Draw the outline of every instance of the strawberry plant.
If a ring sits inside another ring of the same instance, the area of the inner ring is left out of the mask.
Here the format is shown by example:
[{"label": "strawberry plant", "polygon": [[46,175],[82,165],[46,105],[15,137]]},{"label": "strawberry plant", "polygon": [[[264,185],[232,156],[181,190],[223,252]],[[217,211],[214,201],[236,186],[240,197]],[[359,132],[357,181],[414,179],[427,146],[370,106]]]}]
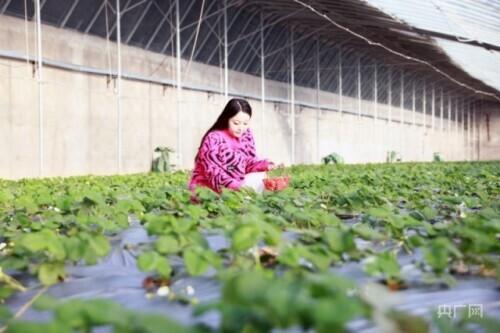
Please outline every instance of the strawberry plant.
[{"label": "strawberry plant", "polygon": [[[208,305],[201,305],[199,311],[217,311],[222,318],[220,329],[224,331],[270,331],[274,329],[297,327],[319,331],[345,331],[349,322],[358,317],[376,321],[380,314],[358,294],[356,284],[333,275],[328,271],[348,265],[361,265],[368,279],[395,292],[414,286],[407,279],[399,258],[418,254],[412,264],[421,274],[421,283],[446,282],[453,288],[453,282],[463,275],[473,275],[479,279],[498,278],[500,269],[498,262],[500,225],[500,162],[443,163],[405,163],[350,165],[294,166],[270,175],[292,179],[285,190],[256,193],[250,190],[234,191],[225,190],[219,195],[205,189],[197,189],[198,203],[193,204],[186,186],[188,174],[183,172],[101,177],[94,176],[13,181],[0,180],[0,300],[8,305],[10,297],[29,288],[38,288],[37,284],[23,285],[30,277],[47,286],[65,282],[69,277],[67,265],[93,265],[104,259],[111,250],[111,240],[133,223],[144,227],[151,241],[134,247],[139,270],[147,272],[146,289],[164,293],[167,287],[186,276],[201,276],[218,281],[222,289],[221,298]],[[113,322],[113,317],[88,319],[88,306],[78,301],[50,308],[55,315],[55,321],[42,325],[8,321],[11,316],[5,307],[0,307],[0,319],[9,323],[9,331],[90,329],[100,323],[111,325],[115,330],[126,332],[131,319],[126,319],[120,324]],[[402,324],[421,320],[397,312],[385,318]],[[219,235],[228,243],[221,248],[212,249],[206,235]],[[122,316],[142,322],[132,311],[115,308]],[[61,313],[75,308],[70,320],[60,320]],[[283,184],[273,183],[273,189],[283,189]],[[99,308],[101,303],[92,303]]]}]

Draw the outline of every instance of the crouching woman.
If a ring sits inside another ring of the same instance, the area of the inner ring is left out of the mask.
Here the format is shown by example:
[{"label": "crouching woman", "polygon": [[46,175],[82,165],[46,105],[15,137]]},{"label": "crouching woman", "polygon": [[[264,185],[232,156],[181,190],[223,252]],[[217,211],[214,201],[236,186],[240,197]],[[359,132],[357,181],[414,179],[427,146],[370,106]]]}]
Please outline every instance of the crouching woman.
[{"label": "crouching woman", "polygon": [[207,187],[218,193],[224,188],[235,190],[245,187],[250,187],[258,192],[262,192],[264,188],[263,181],[266,172],[274,168],[275,164],[265,159],[257,159],[254,138],[249,126],[252,115],[252,108],[246,100],[234,98],[229,101],[218,118],[202,138],[195,160],[195,165],[189,185],[189,189],[194,192],[197,186]]}]

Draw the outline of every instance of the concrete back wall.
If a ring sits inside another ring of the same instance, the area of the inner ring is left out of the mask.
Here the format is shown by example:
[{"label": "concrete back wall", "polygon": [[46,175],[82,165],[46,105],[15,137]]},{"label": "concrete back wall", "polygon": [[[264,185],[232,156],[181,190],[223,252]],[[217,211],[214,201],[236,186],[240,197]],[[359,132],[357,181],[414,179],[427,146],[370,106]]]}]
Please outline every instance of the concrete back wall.
[{"label": "concrete back wall", "polygon": [[[376,109],[379,117],[391,116],[394,121],[357,116],[357,100],[343,96],[344,110],[354,113],[328,111],[296,105],[296,163],[318,163],[323,156],[333,152],[340,153],[349,163],[384,162],[388,150],[399,151],[404,161],[430,161],[434,152],[441,152],[445,160],[484,159],[499,159],[500,118],[498,110],[489,110],[490,140],[486,141],[483,119],[479,117],[478,134],[467,143],[467,132],[450,119],[451,131],[447,131],[448,119],[444,123],[444,131],[412,125],[413,115],[411,111],[379,104]],[[116,82],[103,76],[44,66],[44,78],[42,86],[44,117],[44,176],[63,176],[89,174],[115,174],[118,169],[118,122]],[[221,111],[226,102],[224,96],[217,93],[185,89],[178,101],[175,87],[155,83],[133,80],[123,80],[121,101],[123,173],[145,172],[150,169],[153,148],[162,145],[177,148],[177,111],[179,107],[181,118],[181,156],[180,167],[191,168],[202,135]],[[38,84],[31,65],[23,61],[0,58],[0,178],[14,179],[39,176],[39,149]],[[259,154],[278,162],[291,163],[291,134],[290,107],[288,103],[266,102],[264,111],[260,99],[260,77],[230,71],[230,91],[256,96],[249,99],[254,111],[252,122]],[[107,70],[116,68],[116,45],[99,38],[43,25],[43,59]],[[174,59],[132,47],[122,46],[124,72],[161,79],[175,79]],[[26,41],[34,57],[33,25],[29,23],[30,36],[26,40],[24,21],[0,15],[0,51],[13,51],[22,55],[26,54]],[[196,63],[189,65],[183,60],[183,80],[196,85],[221,90],[220,68]],[[281,82],[266,81],[266,96],[284,100],[289,98],[290,86]],[[316,104],[316,90],[297,87],[296,100]],[[338,95],[322,91],[319,104],[336,109],[340,102]],[[362,101],[362,111],[373,114],[375,107],[372,101]],[[416,124],[420,123],[421,113],[416,113]],[[405,124],[398,123],[402,115]],[[426,123],[430,125],[431,121],[428,115]]]}]

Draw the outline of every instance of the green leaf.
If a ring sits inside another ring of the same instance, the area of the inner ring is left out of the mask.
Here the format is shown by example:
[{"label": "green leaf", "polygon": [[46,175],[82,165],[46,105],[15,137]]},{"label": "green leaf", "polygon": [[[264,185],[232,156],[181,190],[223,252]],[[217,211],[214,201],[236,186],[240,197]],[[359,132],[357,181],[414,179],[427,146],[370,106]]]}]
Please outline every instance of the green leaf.
[{"label": "green leaf", "polygon": [[38,272],[38,278],[45,286],[52,285],[59,282],[59,279],[64,279],[66,275],[65,269],[63,263],[44,263],[40,265]]},{"label": "green leaf", "polygon": [[155,243],[155,248],[159,253],[164,254],[168,254],[175,253],[180,251],[180,245],[178,241],[174,236],[170,235],[165,235],[158,237],[158,238]]},{"label": "green leaf", "polygon": [[296,247],[288,246],[279,254],[278,259],[279,262],[290,267],[298,267],[299,265],[301,251],[299,247]]},{"label": "green leaf", "polygon": [[61,303],[56,299],[50,296],[46,295],[41,295],[35,302],[33,305],[34,308],[41,311],[46,311],[51,310],[51,311],[55,310],[59,307]]},{"label": "green leaf", "polygon": [[243,225],[237,228],[232,235],[232,248],[236,251],[241,251],[246,250],[256,245],[259,240],[260,236],[260,232],[257,227],[258,226],[251,224]]},{"label": "green leaf", "polygon": [[422,209],[422,214],[427,220],[431,220],[435,218],[437,215],[437,214],[436,210],[431,207],[426,207]]},{"label": "green leaf", "polygon": [[262,223],[261,228],[263,232],[263,239],[266,244],[271,246],[275,246],[280,244],[282,239],[281,231],[277,228],[271,225],[266,223]]},{"label": "green leaf", "polygon": [[372,257],[369,257],[366,261],[365,268],[364,266],[366,272],[371,275],[381,275],[387,278],[393,278],[400,279],[400,268],[395,252],[387,251]]},{"label": "green leaf", "polygon": [[7,306],[3,305],[0,305],[0,324],[7,321],[7,320],[11,319],[13,315],[12,314]]},{"label": "green leaf", "polygon": [[379,232],[374,229],[368,225],[365,224],[361,222],[357,223],[352,226],[353,231],[362,238],[366,240],[380,240],[384,238],[384,236]]},{"label": "green leaf", "polygon": [[156,263],[156,270],[160,275],[161,276],[165,278],[169,278],[171,276],[172,270],[172,269],[168,260],[166,259],[168,258],[159,258],[159,259]]},{"label": "green leaf", "polygon": [[352,233],[348,231],[343,231],[339,228],[330,228],[325,232],[324,237],[328,245],[332,251],[337,253],[350,252],[356,249],[356,247]]},{"label": "green leaf", "polygon": [[429,242],[429,244],[424,249],[424,258],[427,264],[433,268],[436,273],[443,273],[448,266],[448,263],[451,256],[461,257],[461,253],[456,248],[448,239],[440,237]]},{"label": "green leaf", "polygon": [[89,245],[95,252],[97,256],[101,257],[107,255],[110,250],[110,244],[108,240],[105,236],[101,235],[94,235],[96,236],[91,236],[89,239]]},{"label": "green leaf", "polygon": [[84,328],[88,319],[85,316],[85,312],[86,304],[84,300],[76,299],[64,303],[63,305],[58,307],[55,312],[55,316],[58,322],[62,323],[73,328]]},{"label": "green leaf", "polygon": [[66,253],[63,242],[60,237],[59,239],[55,237],[49,241],[46,246],[47,250],[48,253],[55,259],[59,261],[63,261],[66,257]]},{"label": "green leaf", "polygon": [[105,204],[105,200],[102,194],[97,192],[89,192],[84,195],[82,202],[85,206],[104,206]]},{"label": "green leaf", "polygon": [[[120,305],[109,300],[99,299],[95,299],[93,300],[85,301],[82,306],[81,316],[93,326],[112,325],[121,325],[128,322],[130,317],[124,308]],[[65,306],[71,306],[69,304]]]},{"label": "green leaf", "polygon": [[32,234],[27,234],[23,235],[19,242],[20,245],[32,252],[36,252],[41,251],[45,249],[49,241],[49,240],[40,233],[30,233]]},{"label": "green leaf", "polygon": [[74,331],[71,328],[63,324],[58,322],[46,323],[39,323],[23,322],[15,321],[11,323],[10,322],[6,333],[49,333],[47,332],[54,333],[70,333]]},{"label": "green leaf", "polygon": [[18,209],[22,209],[24,210],[28,213],[33,213],[37,212],[38,208],[37,204],[34,201],[32,197],[28,195],[25,195],[20,197],[15,201],[15,205]]},{"label": "green leaf", "polygon": [[385,219],[391,216],[392,214],[392,212],[386,208],[384,207],[371,207],[373,208],[369,208],[366,213],[368,215],[382,219]]},{"label": "green leaf", "polygon": [[194,247],[190,247],[185,249],[183,255],[184,260],[188,273],[192,275],[197,276],[203,274],[209,267],[209,265],[202,254],[203,250],[202,248]]},{"label": "green leaf", "polygon": [[151,251],[147,252],[145,252],[140,254],[137,261],[139,269],[142,271],[149,272],[147,271],[152,271],[156,268],[157,264],[161,257],[159,256],[157,252]]}]

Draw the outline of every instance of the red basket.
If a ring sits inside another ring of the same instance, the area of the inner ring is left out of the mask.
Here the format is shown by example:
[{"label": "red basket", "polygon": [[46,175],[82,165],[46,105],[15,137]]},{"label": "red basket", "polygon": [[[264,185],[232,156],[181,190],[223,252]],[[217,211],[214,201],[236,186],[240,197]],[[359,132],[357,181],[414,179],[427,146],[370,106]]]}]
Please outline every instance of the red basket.
[{"label": "red basket", "polygon": [[264,186],[266,190],[273,191],[281,191],[288,187],[289,185],[290,177],[288,176],[278,176],[280,177],[267,178],[263,179]]}]

